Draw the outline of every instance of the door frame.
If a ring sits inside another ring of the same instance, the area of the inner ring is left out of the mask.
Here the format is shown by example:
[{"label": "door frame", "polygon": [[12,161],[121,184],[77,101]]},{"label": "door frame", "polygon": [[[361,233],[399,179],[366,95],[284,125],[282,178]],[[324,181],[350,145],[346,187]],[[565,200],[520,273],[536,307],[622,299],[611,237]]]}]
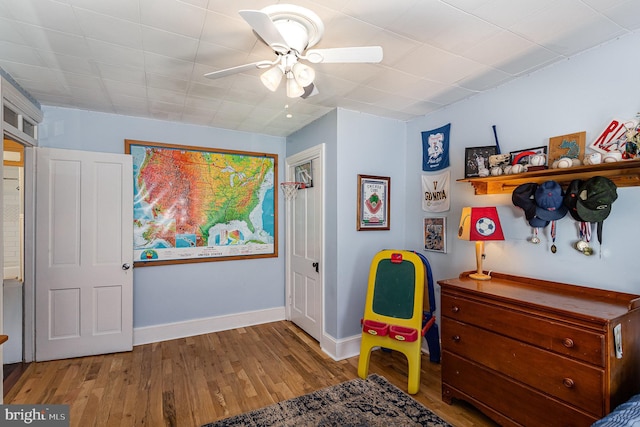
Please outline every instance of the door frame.
[{"label": "door frame", "polygon": [[[323,143],[287,157],[286,160],[286,177],[285,181],[295,181],[295,166],[301,164],[308,162],[314,159],[319,159],[318,172],[320,176],[321,183],[320,202],[320,218],[318,218],[320,231],[320,259],[318,260],[321,271],[322,307],[321,331],[320,344],[321,348],[326,348],[325,327],[325,272],[324,268],[325,250],[325,201],[326,195],[325,186],[325,144]],[[291,239],[293,226],[291,216],[291,209],[289,201],[285,200],[285,239],[286,243],[285,260],[285,319],[291,320],[292,293],[291,266],[291,254],[292,244]]]},{"label": "door frame", "polygon": [[37,147],[31,146],[25,146],[24,158],[25,162],[24,169],[24,229],[24,261],[23,306],[23,362],[33,362],[35,359],[35,238],[36,234],[35,211],[35,197],[36,193],[35,189],[36,151]]}]

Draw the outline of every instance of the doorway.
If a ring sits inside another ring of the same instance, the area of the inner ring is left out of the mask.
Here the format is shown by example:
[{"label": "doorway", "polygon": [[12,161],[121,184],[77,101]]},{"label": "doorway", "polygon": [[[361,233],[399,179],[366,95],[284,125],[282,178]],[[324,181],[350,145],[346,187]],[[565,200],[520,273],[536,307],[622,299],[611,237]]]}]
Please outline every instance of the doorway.
[{"label": "doorway", "polygon": [[324,219],[324,143],[287,158],[287,181],[295,181],[304,183],[286,203],[286,312],[287,318],[300,327],[323,346],[324,328]]},{"label": "doorway", "polygon": [[24,223],[24,205],[24,146],[6,135],[3,139],[3,166],[2,170],[3,180],[2,198],[3,204],[3,299],[3,333],[11,338],[2,346],[3,358],[3,377],[5,381],[13,382],[12,378],[17,379],[24,368],[23,364],[24,358],[23,354],[24,294],[23,290],[24,280],[24,250],[25,244]]}]

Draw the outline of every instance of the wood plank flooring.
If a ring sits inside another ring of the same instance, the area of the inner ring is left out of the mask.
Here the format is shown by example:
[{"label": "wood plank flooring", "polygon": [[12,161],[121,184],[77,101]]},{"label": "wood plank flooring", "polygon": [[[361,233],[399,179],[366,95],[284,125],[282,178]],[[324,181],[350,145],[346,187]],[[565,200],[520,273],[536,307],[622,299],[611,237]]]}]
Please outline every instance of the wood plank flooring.
[{"label": "wood plank flooring", "polygon": [[[291,322],[283,321],[139,346],[129,352],[30,364],[15,385],[5,395],[4,404],[70,404],[71,426],[164,426],[193,427],[298,396],[357,377],[358,356],[337,362],[320,350],[319,344]],[[472,407],[460,401],[449,406],[441,400],[440,364],[429,363],[428,355],[423,355],[421,391],[413,397],[454,426],[495,427],[493,423]],[[401,353],[374,351],[370,363],[370,373],[380,374],[405,392],[407,385],[407,361]]]}]

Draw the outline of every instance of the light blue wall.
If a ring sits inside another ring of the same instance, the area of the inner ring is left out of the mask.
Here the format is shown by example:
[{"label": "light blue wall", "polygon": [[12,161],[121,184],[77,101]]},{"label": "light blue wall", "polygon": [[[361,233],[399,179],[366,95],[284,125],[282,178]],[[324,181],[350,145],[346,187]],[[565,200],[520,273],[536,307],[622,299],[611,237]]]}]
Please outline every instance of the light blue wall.
[{"label": "light blue wall", "polygon": [[[326,233],[325,252],[325,332],[337,339],[349,337],[359,333],[366,291],[369,265],[374,254],[383,248],[402,247],[405,231],[403,218],[405,202],[404,123],[396,120],[387,119],[342,109],[337,109],[287,138],[287,156],[321,143],[326,143],[326,212],[325,229]],[[387,231],[356,231],[357,183],[357,174],[391,177],[391,229]]]},{"label": "light blue wall", "polygon": [[[338,243],[337,254],[338,260],[337,281],[338,338],[345,338],[359,333],[364,306],[370,263],[374,255],[380,250],[394,248],[404,249],[405,229],[404,213],[406,204],[406,173],[404,132],[405,126],[404,122],[374,116],[348,110],[338,109],[338,151],[337,226]],[[357,174],[391,177],[390,231],[356,231],[357,197]]]},{"label": "light blue wall", "polygon": [[325,237],[324,258],[324,267],[323,271],[325,283],[324,298],[324,324],[325,332],[332,336],[337,337],[338,324],[337,309],[337,267],[338,263],[337,252],[338,245],[337,228],[337,207],[336,190],[338,186],[337,173],[337,121],[338,111],[334,110],[287,137],[287,156],[293,155],[310,148],[325,143],[325,157],[324,162],[325,176],[324,189],[325,193],[324,228]]},{"label": "light blue wall", "polygon": [[[278,258],[185,264],[136,268],[134,272],[134,328],[245,312],[284,306],[284,215],[278,215]],[[198,126],[63,108],[44,107],[44,122],[39,126],[40,146],[89,151],[124,153],[124,139],[134,139],[146,141],[258,152],[274,153],[278,155],[279,166],[278,177],[283,176],[285,145],[284,138]],[[284,212],[283,202],[281,197],[278,204],[279,212]]]},{"label": "light blue wall", "polygon": [[[496,125],[502,151],[506,152],[547,145],[550,137],[582,131],[587,131],[587,145],[596,139],[612,118],[632,119],[640,109],[640,58],[636,54],[640,48],[640,33],[632,34],[579,55],[488,92],[408,123],[406,161],[408,173],[407,192],[417,197],[408,197],[406,221],[407,225],[406,245],[417,249],[422,245],[419,229],[420,221],[427,215],[420,207],[420,180],[421,132],[451,122],[451,172],[453,181],[464,176],[463,161],[465,147],[493,145],[494,139],[491,126]],[[618,189],[619,198],[613,205],[612,213],[604,223],[602,258],[598,255],[586,257],[571,247],[578,237],[576,223],[568,216],[558,222],[556,255],[550,252],[549,226],[541,244],[535,245],[527,241],[530,231],[520,211],[512,205],[510,195],[474,196],[471,184],[453,182],[451,188],[451,210],[446,213],[449,251],[446,255],[429,253],[436,278],[456,277],[461,271],[475,269],[474,245],[455,238],[462,206],[498,205],[506,241],[486,243],[485,269],[601,288],[640,292],[640,279],[635,268],[637,243],[640,239],[638,223],[640,187]],[[601,252],[596,241],[596,252]]]}]

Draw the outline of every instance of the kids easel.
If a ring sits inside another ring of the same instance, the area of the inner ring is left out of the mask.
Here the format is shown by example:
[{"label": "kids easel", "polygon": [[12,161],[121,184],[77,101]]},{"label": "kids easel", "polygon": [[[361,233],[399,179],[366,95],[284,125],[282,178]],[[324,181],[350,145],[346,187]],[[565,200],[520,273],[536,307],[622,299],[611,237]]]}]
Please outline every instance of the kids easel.
[{"label": "kids easel", "polygon": [[[364,314],[362,321],[362,334],[358,374],[362,378],[367,378],[371,351],[375,346],[398,351],[404,354],[408,361],[408,393],[413,394],[419,392],[421,361],[421,345],[422,337],[435,323],[433,312],[435,305],[430,269],[425,258],[411,251],[399,250],[384,250],[377,253],[371,262]],[[437,329],[433,328],[436,333],[435,342],[437,346],[433,345],[433,340],[429,340],[430,353],[439,360],[440,353],[437,338]]]}]

